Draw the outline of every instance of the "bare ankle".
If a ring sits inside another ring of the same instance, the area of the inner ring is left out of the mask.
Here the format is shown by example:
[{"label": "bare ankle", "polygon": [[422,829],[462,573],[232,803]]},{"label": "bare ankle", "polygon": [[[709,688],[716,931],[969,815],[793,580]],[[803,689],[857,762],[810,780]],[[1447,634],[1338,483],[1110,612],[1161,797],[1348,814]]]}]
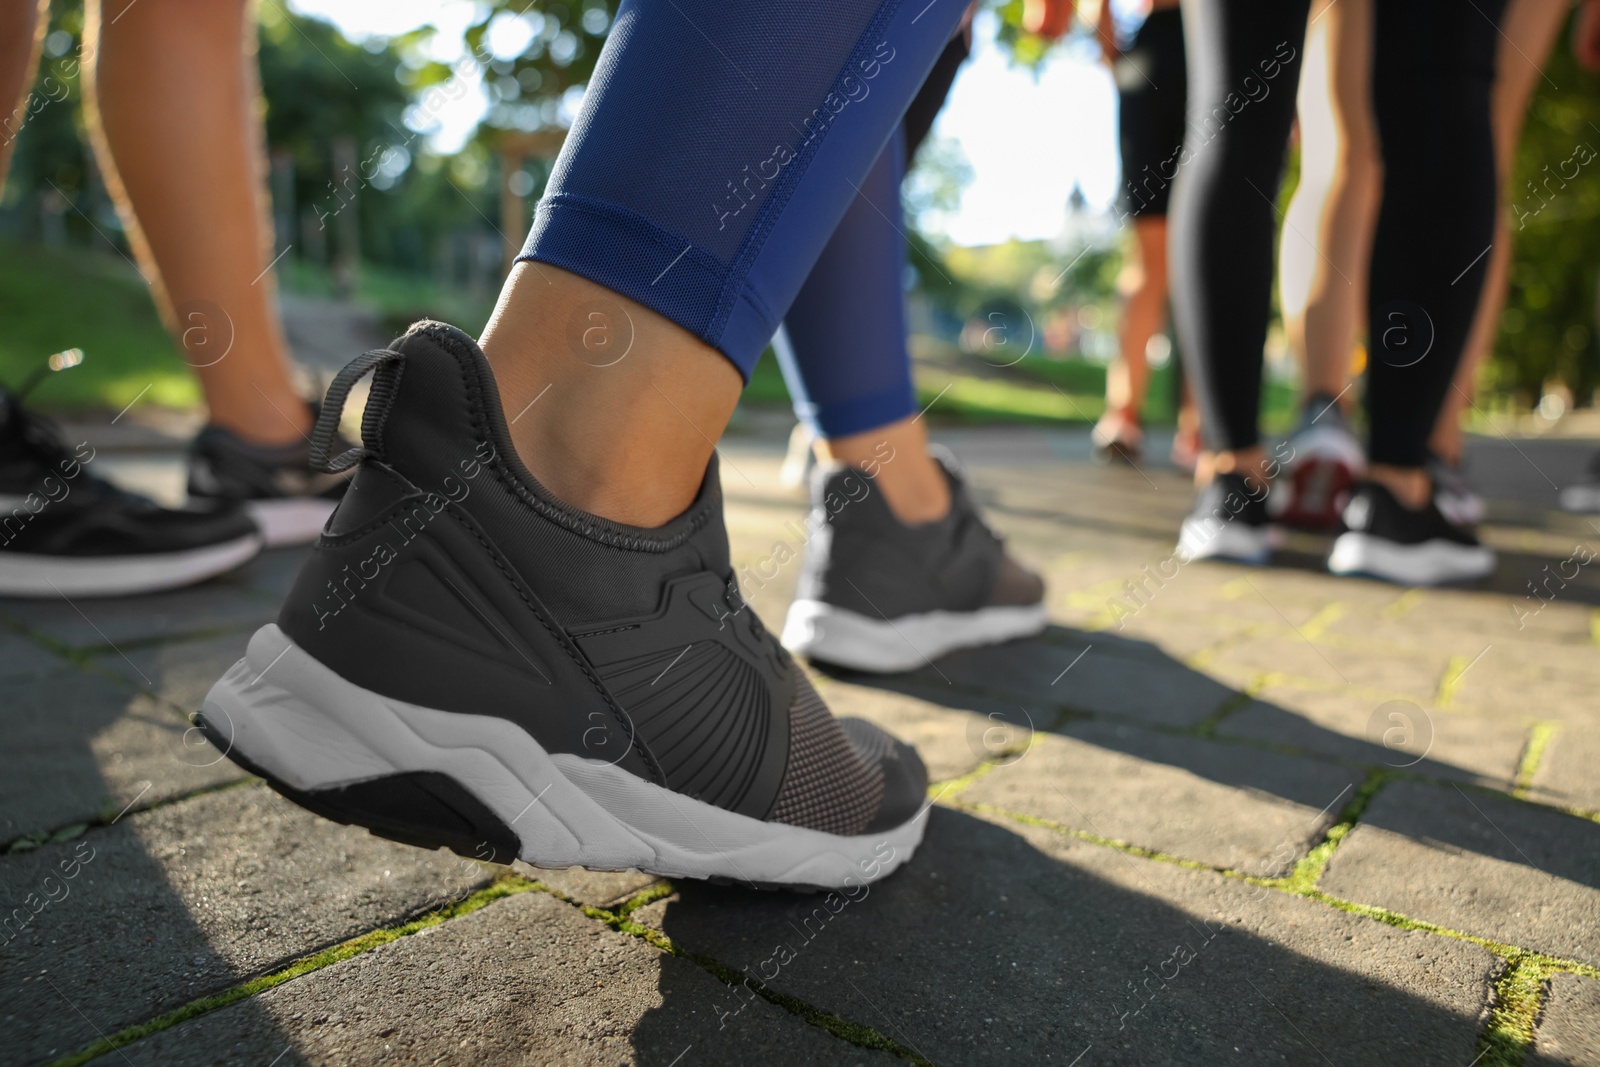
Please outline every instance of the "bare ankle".
[{"label": "bare ankle", "polygon": [[951,503],[949,484],[942,466],[928,453],[926,434],[922,422],[912,419],[905,419],[873,431],[817,441],[817,452],[821,460],[856,467],[870,473],[895,518],[905,525],[919,525],[938,521],[948,513]]},{"label": "bare ankle", "polygon": [[1390,491],[1399,503],[1413,511],[1426,506],[1431,496],[1431,483],[1425,471],[1420,468],[1399,467],[1385,464],[1369,464],[1367,477]]},{"label": "bare ankle", "polygon": [[655,527],[670,521],[694,502],[710,457],[743,388],[739,372],[725,357],[653,311],[576,275],[542,264],[519,263],[512,273],[481,343],[499,384],[504,412],[518,456],[542,485],[564,503],[602,517],[634,526]]}]

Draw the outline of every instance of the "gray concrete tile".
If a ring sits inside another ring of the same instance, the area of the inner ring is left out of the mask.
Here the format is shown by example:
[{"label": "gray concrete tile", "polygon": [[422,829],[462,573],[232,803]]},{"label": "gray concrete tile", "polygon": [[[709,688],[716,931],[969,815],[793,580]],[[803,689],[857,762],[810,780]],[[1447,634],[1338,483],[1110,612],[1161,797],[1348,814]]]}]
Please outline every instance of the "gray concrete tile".
[{"label": "gray concrete tile", "polygon": [[223,578],[175,591],[125,598],[21,601],[11,600],[0,604],[0,614],[29,630],[75,650],[115,649],[126,643],[145,643],[154,638],[180,636],[261,624],[277,618],[277,604],[271,599]]},{"label": "gray concrete tile", "polygon": [[1057,735],[1042,735],[1023,758],[981,776],[957,796],[956,801],[988,804],[1007,811],[1044,818],[1080,830],[1214,866],[1265,876],[1285,876],[1330,824],[1360,778],[1353,770],[1276,753],[1242,750],[1237,746],[1193,737],[1176,736],[1103,723],[1071,723]]},{"label": "gray concrete tile", "polygon": [[711,954],[825,1010],[876,1028],[940,1064],[1023,1063],[1182,1064],[1221,1062],[1298,1062],[1385,1063],[1469,1064],[1496,959],[1478,946],[1396,929],[1299,898],[1213,875],[1131,857],[1046,830],[984,819],[935,807],[921,853],[892,878],[846,897],[780,895],[685,883],[676,895],[636,912],[687,949]]},{"label": "gray concrete tile", "polygon": [[1566,807],[1574,807],[1592,812],[1600,811],[1600,775],[1596,775],[1596,767],[1600,765],[1600,730],[1592,723],[1568,721],[1559,724],[1549,742],[1534,776],[1530,796],[1534,799]]},{"label": "gray concrete tile", "polygon": [[1491,716],[1441,710],[1401,699],[1365,697],[1347,690],[1317,691],[1270,685],[1259,692],[1256,699],[1218,724],[1217,735],[1287,745],[1341,759],[1418,774],[1459,779],[1507,789],[1513,785],[1528,727],[1513,716]]},{"label": "gray concrete tile", "polygon": [[751,994],[740,995],[695,964],[663,953],[631,935],[612,931],[544,893],[533,891],[496,902],[481,910],[317,971],[242,1002],[153,1036],[128,1049],[135,1061],[189,1066],[225,1062],[333,1064],[382,1062],[648,1065],[689,1064],[894,1064],[899,1059],[848,1044]]},{"label": "gray concrete tile", "polygon": [[1600,982],[1568,973],[1557,973],[1549,982],[1541,1015],[1535,1034],[1534,1046],[1527,1064],[1532,1067],[1600,1067]]},{"label": "gray concrete tile", "polygon": [[153,646],[127,650],[125,654],[112,651],[96,656],[93,661],[100,668],[125,678],[132,684],[156,693],[179,709],[189,713],[199,710],[210,687],[244,654],[254,630],[245,629],[189,642],[178,640]]},{"label": "gray concrete tile", "polygon": [[66,661],[36,642],[6,630],[0,630],[0,681],[36,678],[55,672],[66,666]]},{"label": "gray concrete tile", "polygon": [[0,841],[69,823],[112,817],[129,803],[147,804],[206,786],[242,778],[244,773],[217,753],[176,711],[146,694],[82,670],[68,669],[38,680],[6,683],[0,709],[7,744],[0,746]]},{"label": "gray concrete tile", "polygon": [[1020,640],[1003,645],[955,652],[902,677],[925,691],[951,683],[976,688],[998,697],[1014,697],[1036,714],[1042,708],[1066,707],[1083,712],[1118,716],[1167,726],[1188,726],[1202,720],[1235,694],[1232,689],[1179,663],[1163,659],[1140,659],[1108,654],[1093,645],[1095,634],[1082,635],[1082,645],[1065,636],[1075,632],[1062,630],[1057,640]]},{"label": "gray concrete tile", "polygon": [[1321,881],[1321,887],[1336,896],[1379,906],[1457,930],[1593,964],[1600,961],[1600,824],[1514,801],[1448,787],[1394,781],[1374,798],[1356,829],[1339,845]]},{"label": "gray concrete tile", "polygon": [[447,853],[410,848],[310,815],[260,785],[252,784],[127,817],[108,829],[6,858],[0,866],[0,899],[12,907],[44,907],[1,949],[8,964],[0,970],[0,1026],[6,1031],[4,1063],[29,1062],[74,1051],[106,1033],[143,1021],[313,951],[469,892],[491,879],[493,870]]}]

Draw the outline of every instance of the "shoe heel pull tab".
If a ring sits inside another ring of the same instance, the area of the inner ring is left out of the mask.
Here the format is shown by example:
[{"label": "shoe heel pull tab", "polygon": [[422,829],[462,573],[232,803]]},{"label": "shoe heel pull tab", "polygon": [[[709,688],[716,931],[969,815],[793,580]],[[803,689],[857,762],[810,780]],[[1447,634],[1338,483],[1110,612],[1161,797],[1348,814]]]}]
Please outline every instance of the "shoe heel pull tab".
[{"label": "shoe heel pull tab", "polygon": [[[397,392],[404,356],[402,352],[387,348],[366,351],[346,365],[334,378],[327,391],[311,436],[310,464],[314,471],[336,475],[368,457],[382,458],[382,431]],[[336,440],[345,402],[352,387],[370,371],[374,376],[362,420],[361,433],[363,446],[350,449],[337,456],[330,457],[330,452]]]}]

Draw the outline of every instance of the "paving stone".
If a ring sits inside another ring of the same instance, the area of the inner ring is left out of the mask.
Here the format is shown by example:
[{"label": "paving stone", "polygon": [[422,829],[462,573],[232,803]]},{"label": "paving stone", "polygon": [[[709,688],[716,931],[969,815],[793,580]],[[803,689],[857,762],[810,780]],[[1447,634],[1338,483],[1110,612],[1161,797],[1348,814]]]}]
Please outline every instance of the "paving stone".
[{"label": "paving stone", "polygon": [[1600,765],[1600,734],[1592,725],[1564,722],[1557,726],[1534,776],[1530,797],[1549,803],[1600,813],[1600,775],[1596,775],[1596,767]]},{"label": "paving stone", "polygon": [[1270,685],[1259,692],[1256,699],[1218,724],[1217,735],[1288,745],[1345,760],[1420,774],[1473,781],[1508,790],[1514,782],[1528,727],[1513,719],[1439,710],[1403,700],[1366,698],[1347,691],[1319,692]]},{"label": "paving stone", "polygon": [[1318,685],[1389,694],[1431,704],[1450,657],[1450,649],[1441,649],[1428,656],[1404,655],[1385,655],[1343,648],[1329,642],[1309,641],[1281,625],[1273,633],[1259,633],[1248,640],[1231,643],[1206,662],[1207,671],[1233,666],[1269,675],[1286,675]]},{"label": "paving stone", "polygon": [[244,773],[209,746],[173,708],[115,681],[76,669],[68,669],[35,681],[7,682],[0,700],[0,717],[7,743],[0,747],[0,842],[39,830],[112,816],[131,803],[145,805],[195,789],[244,777]]},{"label": "paving stone", "polygon": [[[37,643],[19,635],[0,629],[0,681],[35,678],[60,670],[67,662]],[[0,612],[11,604],[16,601],[0,601]]]},{"label": "paving stone", "polygon": [[222,578],[176,591],[113,599],[7,601],[0,605],[0,614],[47,638],[74,649],[114,649],[128,642],[147,642],[154,638],[198,634],[223,629],[248,627],[275,620],[278,608],[275,601]]},{"label": "paving stone", "polygon": [[839,896],[800,896],[685,884],[676,895],[635,912],[689,950],[708,953],[824,1010],[872,1027],[941,1064],[1004,1063],[1187,1064],[1206,1062],[1320,1062],[1319,1051],[1337,1063],[1469,1064],[1497,960],[1477,945],[1398,929],[1299,898],[1213,875],[1132,857],[1043,829],[1005,824],[935,807],[923,848],[912,863],[883,883]]},{"label": "paving stone", "polygon": [[1320,887],[1339,897],[1376,905],[1457,930],[1593,964],[1600,963],[1600,824],[1546,809],[1452,787],[1395,782],[1385,787],[1368,807],[1361,822],[1334,853]]},{"label": "paving stone", "polygon": [[36,906],[28,900],[56,896],[0,952],[7,963],[0,971],[0,1023],[7,1034],[0,1062],[29,1062],[74,1051],[105,1033],[145,1020],[313,951],[464,894],[492,878],[492,869],[452,855],[402,846],[306,813],[260,785],[249,785],[128,817],[102,831],[4,859],[0,866],[0,900],[8,910]]},{"label": "paving stone", "polygon": [[222,674],[243,656],[254,630],[246,629],[195,641],[175,641],[144,648],[130,649],[124,654],[109,652],[95,657],[94,661],[100,668],[125,677],[133,684],[154,691],[182,712],[199,711],[210,688]]},{"label": "paving stone", "polygon": [[1568,973],[1558,973],[1550,979],[1528,1067],[1600,1067],[1600,982]]},{"label": "paving stone", "polygon": [[1140,660],[1106,654],[1090,648],[1094,635],[1084,635],[1086,643],[1075,651],[1062,636],[1073,632],[1062,630],[1052,641],[1020,640],[1003,645],[955,652],[902,677],[896,684],[914,683],[920,691],[933,691],[950,683],[971,687],[997,697],[1014,696],[1034,715],[1047,708],[1067,707],[1082,712],[1105,714],[1168,726],[1188,726],[1202,720],[1235,695],[1232,689],[1173,660]]},{"label": "paving stone", "polygon": [[600,907],[614,907],[646,888],[662,880],[658,877],[637,870],[615,871],[593,871],[580,867],[557,869],[540,868],[518,861],[511,866],[519,873],[544,884],[578,903]]},{"label": "paving stone", "polygon": [[1286,875],[1332,821],[1360,778],[1351,769],[1271,752],[1242,752],[1237,746],[1194,737],[1176,736],[1106,723],[1070,723],[1057,735],[1042,735],[1025,756],[980,777],[959,794],[955,801],[987,804],[1210,865],[1265,876]]},{"label": "paving stone", "polygon": [[612,931],[544,893],[533,891],[495,902],[481,910],[319,970],[252,998],[146,1039],[128,1050],[134,1061],[186,1066],[215,1063],[338,1064],[365,1062],[589,1064],[896,1064],[897,1058],[851,1045],[759,998],[749,1001],[693,963],[661,952],[632,935]]}]

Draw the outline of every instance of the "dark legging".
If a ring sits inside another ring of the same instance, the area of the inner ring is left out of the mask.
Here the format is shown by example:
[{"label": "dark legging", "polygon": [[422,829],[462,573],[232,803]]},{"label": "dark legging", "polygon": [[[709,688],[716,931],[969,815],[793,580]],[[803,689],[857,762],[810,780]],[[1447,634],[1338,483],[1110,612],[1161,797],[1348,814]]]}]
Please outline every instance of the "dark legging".
[{"label": "dark legging", "polygon": [[798,417],[819,437],[834,438],[870,431],[908,417],[917,409],[906,337],[905,294],[906,242],[901,207],[901,184],[907,163],[928,134],[960,67],[970,51],[970,28],[953,37],[908,109],[899,135],[891,138],[828,243],[784,320],[793,351],[777,350]]},{"label": "dark legging", "polygon": [[[1501,0],[1379,0],[1374,6],[1373,104],[1384,162],[1383,205],[1374,239],[1368,297],[1371,368],[1368,390],[1371,461],[1412,468],[1424,463],[1427,440],[1467,338],[1484,275],[1495,218],[1495,173],[1489,103]],[[1190,60],[1189,138],[1173,196],[1171,250],[1175,323],[1201,411],[1208,448],[1239,451],[1258,444],[1263,345],[1270,311],[1277,196],[1294,108],[1309,0],[1185,0]]]},{"label": "dark legging", "polygon": [[746,378],[965,12],[965,0],[819,0],[801,5],[758,2],[731,5],[708,0],[623,0],[520,257],[565,268],[651,308],[724,353]]}]

